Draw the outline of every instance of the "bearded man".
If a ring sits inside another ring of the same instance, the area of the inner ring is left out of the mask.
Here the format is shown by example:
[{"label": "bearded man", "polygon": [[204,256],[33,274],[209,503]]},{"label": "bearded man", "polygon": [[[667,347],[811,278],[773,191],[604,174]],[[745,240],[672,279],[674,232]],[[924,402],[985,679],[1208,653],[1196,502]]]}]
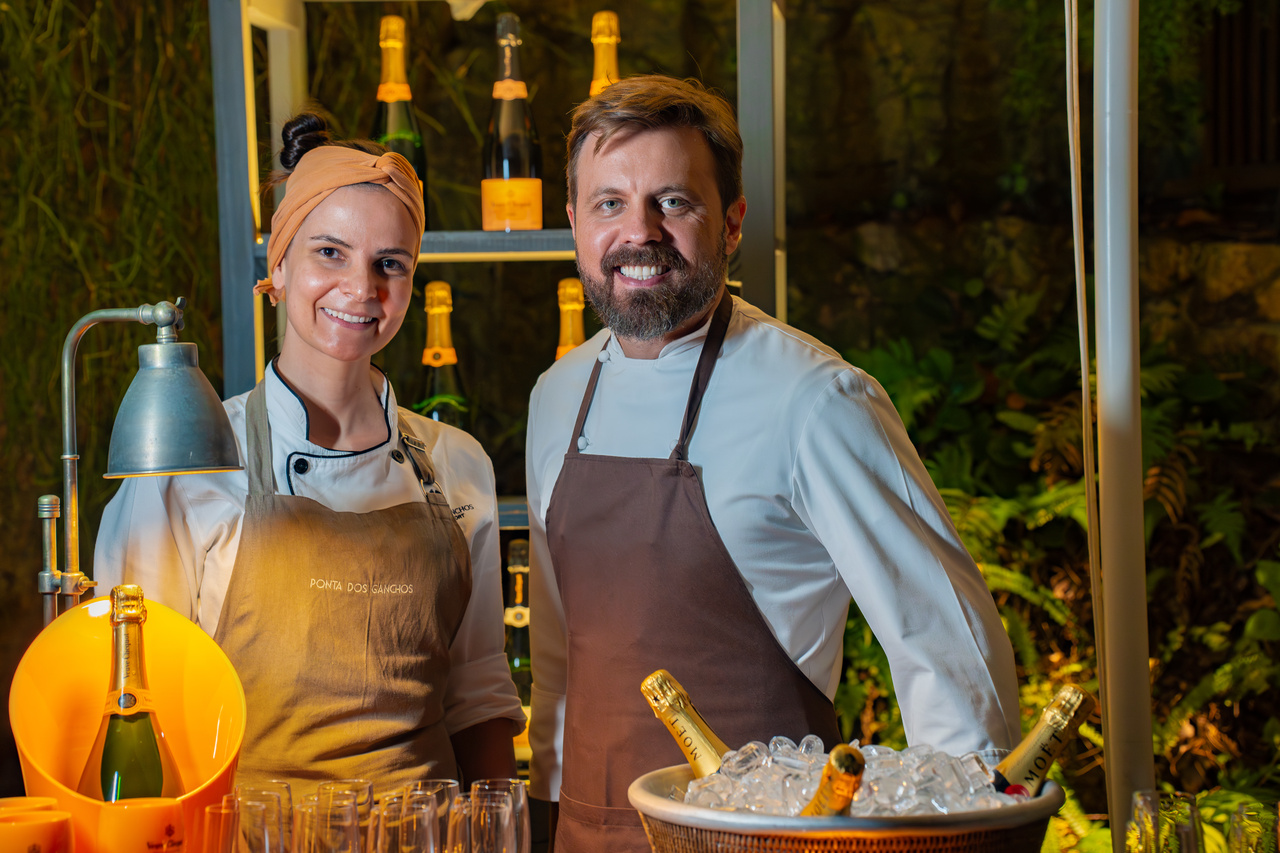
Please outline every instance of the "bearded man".
[{"label": "bearded man", "polygon": [[882,387],[833,350],[727,293],[727,258],[739,245],[746,208],[741,179],[742,143],[730,105],[695,82],[651,76],[623,79],[576,108],[568,141],[568,210],[584,290],[606,328],[558,361],[540,379],[531,396],[527,441],[527,481],[531,541],[532,796],[558,802],[555,849],[563,853],[649,850],[638,814],[627,804],[626,787],[639,775],[684,759],[639,692],[644,676],[665,667],[690,691],[702,716],[731,748],[781,734],[796,740],[816,732],[829,748],[842,740],[831,701],[841,677],[842,643],[851,594],[888,655],[908,739],[952,752],[1012,746],[1019,736],[1018,698],[1011,646],[990,595]]}]

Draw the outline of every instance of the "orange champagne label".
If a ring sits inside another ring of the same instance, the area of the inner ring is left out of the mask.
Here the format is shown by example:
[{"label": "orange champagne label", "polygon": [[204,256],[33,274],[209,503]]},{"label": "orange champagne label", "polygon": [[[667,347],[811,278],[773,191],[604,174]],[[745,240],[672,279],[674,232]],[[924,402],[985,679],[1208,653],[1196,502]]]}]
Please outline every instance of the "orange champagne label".
[{"label": "orange champagne label", "polygon": [[537,230],[542,229],[542,183],[540,179],[530,178],[517,178],[507,179],[496,178],[481,180],[482,230],[489,231]]},{"label": "orange champagne label", "polygon": [[411,90],[408,83],[384,82],[379,84],[377,92],[377,100],[381,102],[390,103],[408,101],[412,100]]},{"label": "orange champagne label", "polygon": [[492,96],[495,100],[515,100],[527,98],[528,94],[525,82],[519,80],[504,79],[495,81]]},{"label": "orange champagne label", "polygon": [[439,367],[457,363],[456,349],[452,347],[428,347],[424,349],[422,363],[429,366]]}]

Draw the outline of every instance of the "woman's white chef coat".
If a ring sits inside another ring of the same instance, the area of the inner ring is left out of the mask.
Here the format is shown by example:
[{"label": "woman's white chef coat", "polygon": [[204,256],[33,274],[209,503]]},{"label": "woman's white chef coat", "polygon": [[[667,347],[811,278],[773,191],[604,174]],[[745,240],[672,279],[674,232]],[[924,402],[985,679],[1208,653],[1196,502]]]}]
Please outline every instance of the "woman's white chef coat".
[{"label": "woman's white chef coat", "polygon": [[[120,583],[139,583],[147,596],[194,620],[211,637],[215,632],[238,549],[248,483],[247,473],[239,472],[125,479],[104,511],[96,546],[93,575],[101,593]],[[438,482],[469,545],[473,575],[472,597],[450,650],[451,668],[445,699],[447,731],[452,734],[489,719],[508,718],[524,723],[505,653],[498,522],[492,464],[476,440],[464,432],[408,412],[414,434],[427,445]],[[271,432],[273,468],[278,492],[312,499],[335,511],[367,512],[424,499],[418,480],[399,440],[394,392],[382,372],[370,369],[375,388],[380,386],[388,433],[385,441],[364,451],[333,451],[308,442],[307,412],[300,398],[283,382],[271,364],[264,378]],[[246,393],[224,403],[244,459]]]}]

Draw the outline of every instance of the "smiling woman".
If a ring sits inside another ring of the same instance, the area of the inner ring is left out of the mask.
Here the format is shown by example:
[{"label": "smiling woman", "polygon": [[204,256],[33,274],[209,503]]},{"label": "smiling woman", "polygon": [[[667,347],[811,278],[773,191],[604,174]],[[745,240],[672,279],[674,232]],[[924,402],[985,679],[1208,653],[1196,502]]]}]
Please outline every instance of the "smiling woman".
[{"label": "smiling woman", "polygon": [[97,545],[96,575],[103,586],[129,582],[199,623],[228,654],[245,686],[250,721],[237,778],[240,783],[273,778],[294,781],[304,793],[326,778],[366,778],[380,793],[429,776],[478,778],[514,776],[512,738],[525,722],[504,655],[493,467],[477,442],[461,431],[398,408],[389,381],[370,361],[396,335],[406,315],[425,218],[420,183],[408,160],[368,143],[331,143],[323,120],[306,114],[285,125],[282,159],[286,192],[272,220],[267,277],[254,290],[286,305],[287,324],[280,354],[255,390],[225,402],[247,469],[236,474],[130,480],[105,510]]}]

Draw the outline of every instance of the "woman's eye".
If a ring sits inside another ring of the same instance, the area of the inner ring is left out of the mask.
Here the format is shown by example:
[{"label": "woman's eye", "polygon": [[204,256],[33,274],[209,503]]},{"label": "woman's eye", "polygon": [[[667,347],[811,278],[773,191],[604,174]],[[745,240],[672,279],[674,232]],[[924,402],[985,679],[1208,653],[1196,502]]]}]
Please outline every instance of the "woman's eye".
[{"label": "woman's eye", "polygon": [[397,258],[384,258],[382,261],[382,265],[384,269],[390,272],[399,272],[405,270],[405,266]]},{"label": "woman's eye", "polygon": [[338,250],[334,247],[320,247],[319,252],[324,258],[333,259],[338,257]]}]

